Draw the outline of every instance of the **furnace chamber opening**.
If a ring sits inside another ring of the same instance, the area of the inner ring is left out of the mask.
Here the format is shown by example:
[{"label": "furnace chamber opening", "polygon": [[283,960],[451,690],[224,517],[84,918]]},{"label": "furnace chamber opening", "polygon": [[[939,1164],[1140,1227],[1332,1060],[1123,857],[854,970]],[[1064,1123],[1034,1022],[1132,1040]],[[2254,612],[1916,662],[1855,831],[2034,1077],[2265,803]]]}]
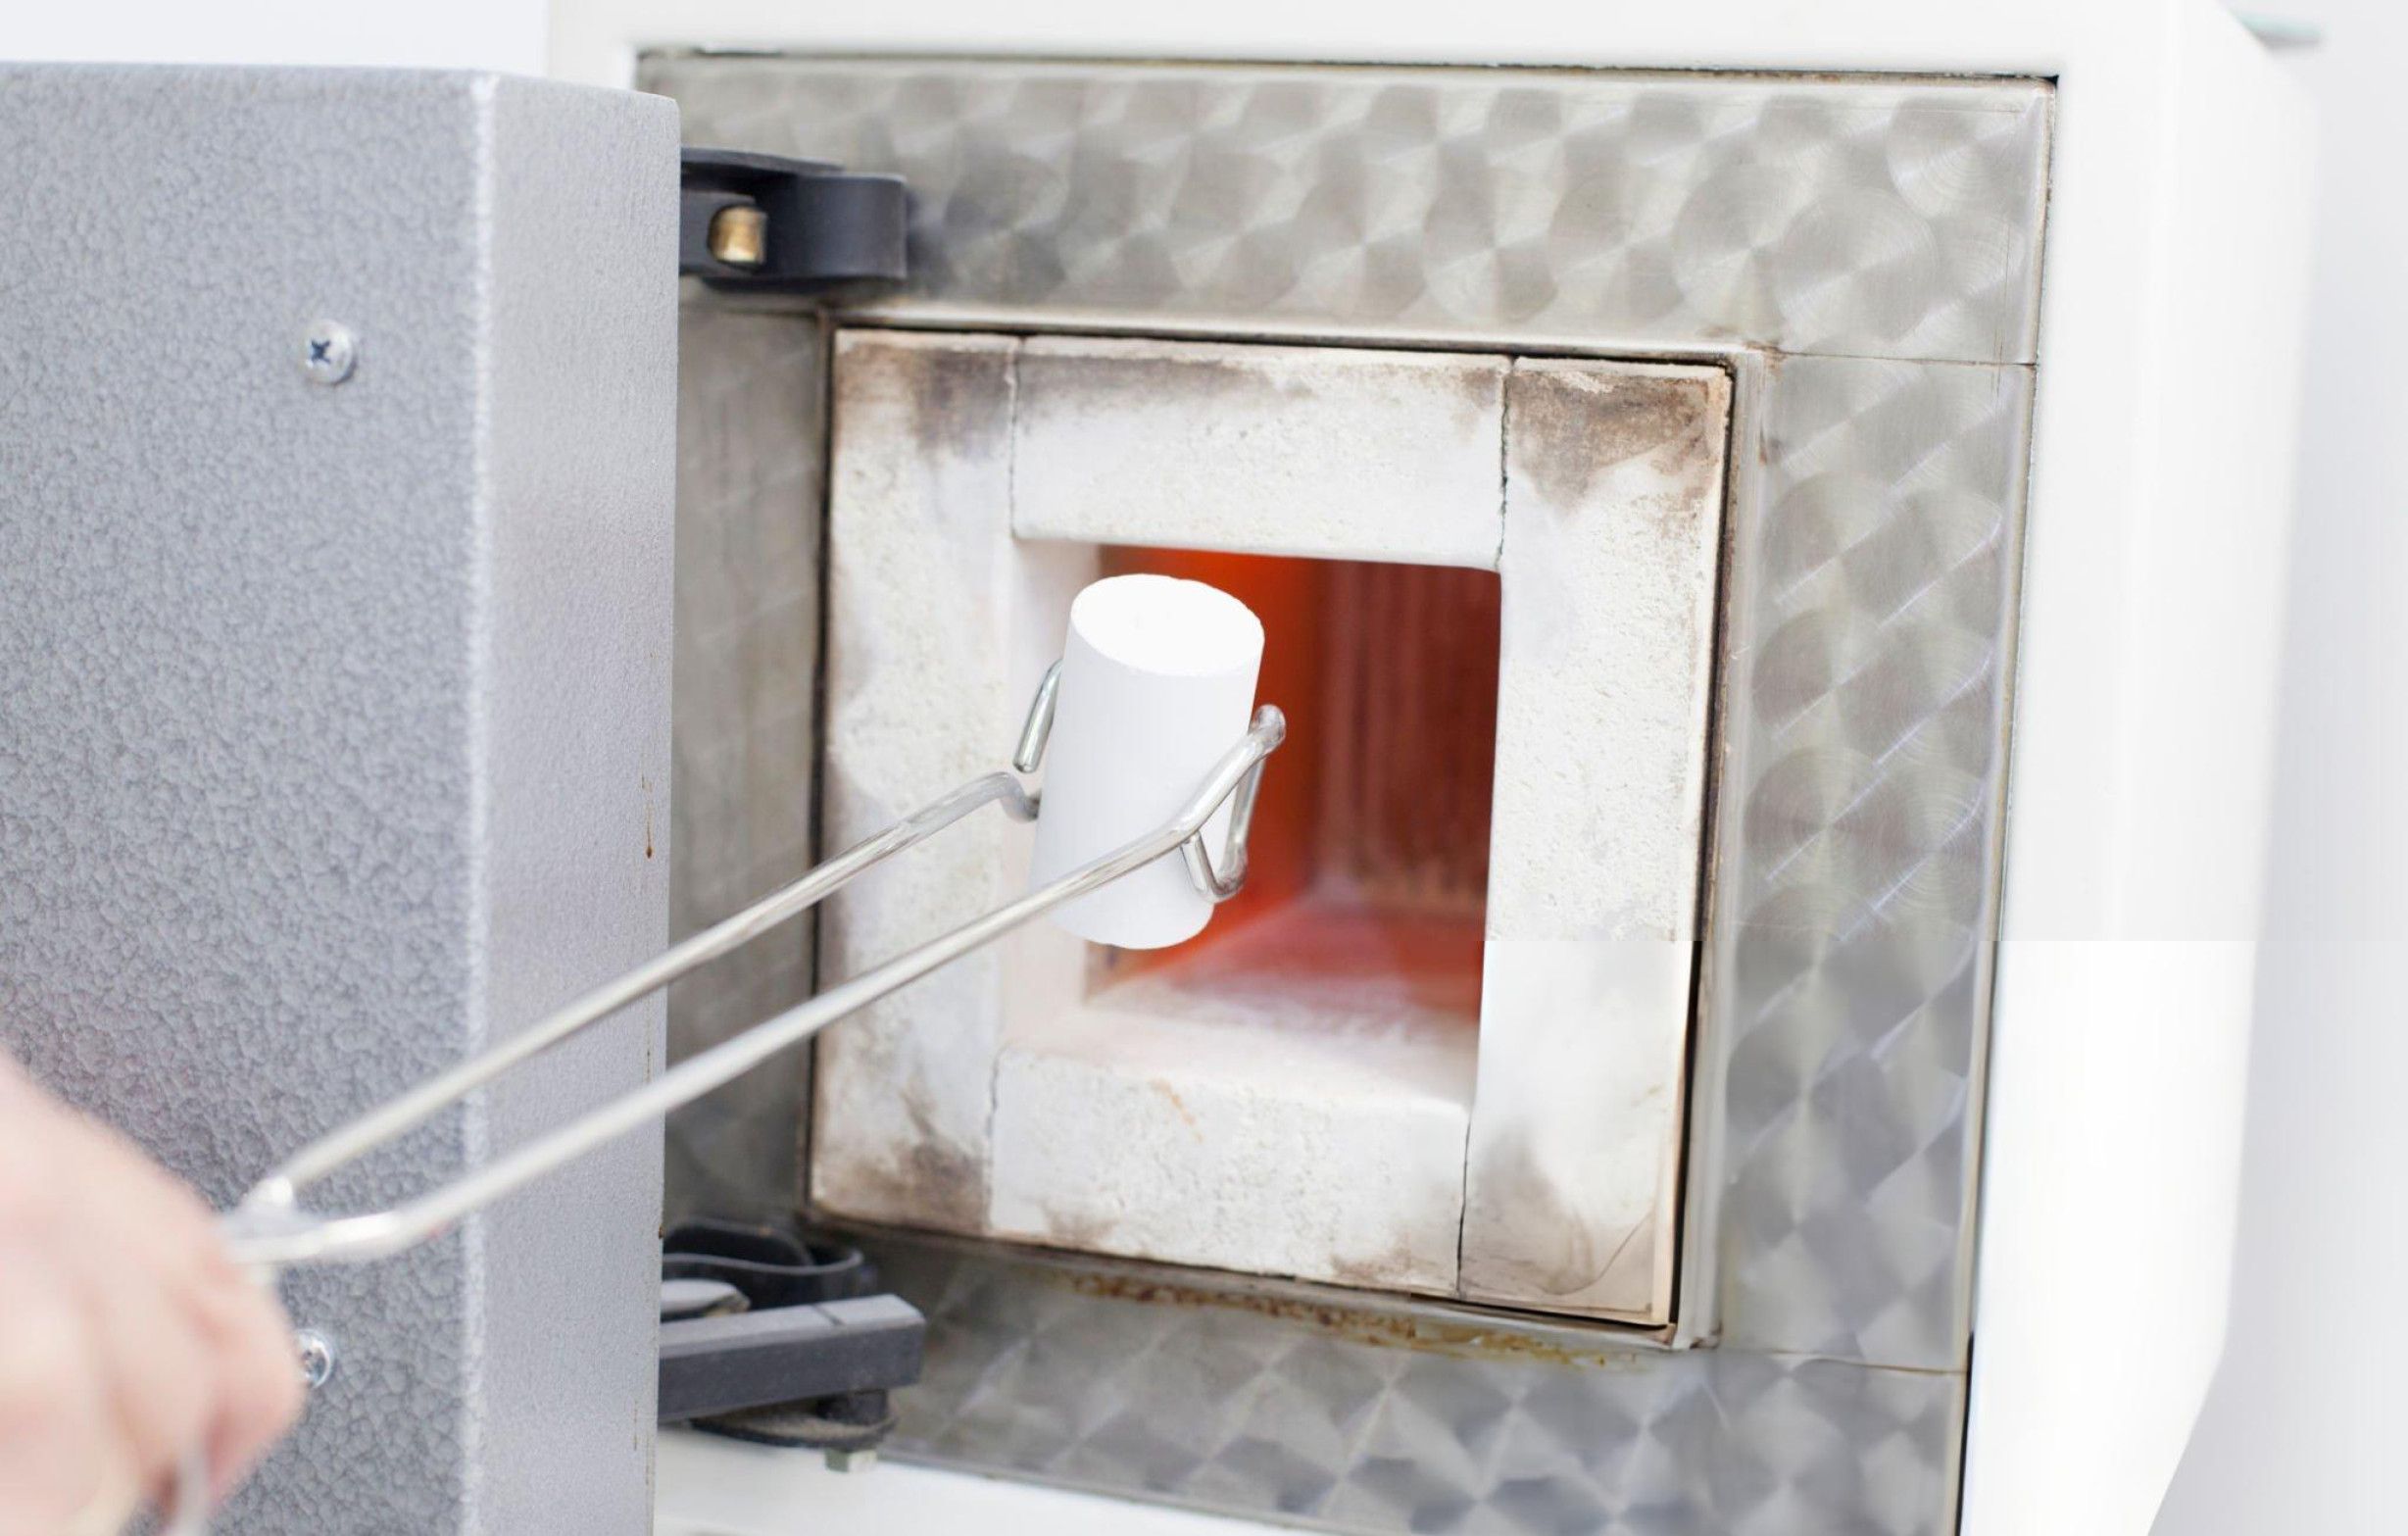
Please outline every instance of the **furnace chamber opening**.
[{"label": "furnace chamber opening", "polygon": [[1261,619],[1266,635],[1258,697],[1286,708],[1291,736],[1266,774],[1253,831],[1248,884],[1196,939],[1159,951],[1092,948],[1087,992],[1123,1010],[1363,1027],[1478,1024],[1498,707],[1500,582],[1490,570],[1129,547],[1103,550],[1104,574],[1155,573],[1205,581],[1241,599]]},{"label": "furnace chamber opening", "polygon": [[[1267,764],[1248,893],[1182,950],[1114,955],[1051,922],[1033,922],[820,1040],[813,1087],[811,1201],[831,1214],[1141,1261],[1661,1323],[1672,1299],[1717,597],[1729,378],[1718,367],[1101,337],[844,331],[837,338],[831,444],[824,806],[833,844],[865,835],[1008,751],[1083,588],[1114,572],[1201,578],[1243,599],[1266,628],[1258,696],[1287,712],[1290,739]],[[984,818],[848,889],[821,917],[824,971],[842,978],[1028,888],[1034,830]]]}]

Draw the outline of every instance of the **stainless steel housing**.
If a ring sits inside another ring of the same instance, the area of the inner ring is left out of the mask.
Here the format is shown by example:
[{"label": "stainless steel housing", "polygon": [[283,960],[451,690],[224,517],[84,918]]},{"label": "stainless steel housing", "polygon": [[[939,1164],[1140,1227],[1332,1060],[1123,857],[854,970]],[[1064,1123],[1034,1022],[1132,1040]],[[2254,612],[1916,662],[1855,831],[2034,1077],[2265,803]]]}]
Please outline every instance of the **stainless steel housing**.
[{"label": "stainless steel housing", "polygon": [[[889,1235],[876,1244],[900,1289],[931,1314],[929,1377],[908,1397],[898,1449],[932,1461],[1341,1530],[1942,1531],[1953,1528],[1970,1336],[1970,1254],[2052,94],[2040,81],[662,55],[645,61],[643,83],[680,101],[689,141],[822,158],[908,176],[915,192],[911,287],[852,316],[885,324],[1117,331],[1718,360],[1738,376],[1706,908],[1696,1009],[1679,1324],[1670,1336]],[[707,923],[810,853],[792,823],[813,785],[797,719],[815,678],[824,333],[810,317],[730,313],[699,295],[688,306],[681,421],[676,816],[680,923]],[[719,1116],[671,1127],[686,1164],[720,1170],[712,1201],[792,1202],[794,1079]],[[734,977],[749,1009],[688,983],[671,997],[672,1028],[713,1037],[793,998],[809,970]],[[707,851],[776,848],[740,889]]]}]

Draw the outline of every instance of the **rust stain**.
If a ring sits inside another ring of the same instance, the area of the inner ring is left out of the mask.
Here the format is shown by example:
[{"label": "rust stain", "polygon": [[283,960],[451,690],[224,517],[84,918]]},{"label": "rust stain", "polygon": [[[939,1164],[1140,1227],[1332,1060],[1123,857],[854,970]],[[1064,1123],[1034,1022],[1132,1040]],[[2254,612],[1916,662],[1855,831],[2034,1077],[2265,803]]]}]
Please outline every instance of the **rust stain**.
[{"label": "rust stain", "polygon": [[1589,1349],[1474,1323],[1350,1308],[1333,1301],[1243,1291],[1212,1291],[1187,1287],[1142,1276],[1110,1273],[1080,1273],[1068,1277],[1071,1290],[1086,1296],[1152,1306],[1222,1309],[1307,1326],[1351,1342],[1471,1359],[1531,1361],[1594,1368],[1635,1370],[1647,1368],[1651,1357],[1641,1351],[1604,1345]]},{"label": "rust stain", "polygon": [[1174,1111],[1192,1132],[1198,1129],[1197,1120],[1181,1097],[1166,1079],[1154,1079],[1154,1085],[1169,1103]]}]

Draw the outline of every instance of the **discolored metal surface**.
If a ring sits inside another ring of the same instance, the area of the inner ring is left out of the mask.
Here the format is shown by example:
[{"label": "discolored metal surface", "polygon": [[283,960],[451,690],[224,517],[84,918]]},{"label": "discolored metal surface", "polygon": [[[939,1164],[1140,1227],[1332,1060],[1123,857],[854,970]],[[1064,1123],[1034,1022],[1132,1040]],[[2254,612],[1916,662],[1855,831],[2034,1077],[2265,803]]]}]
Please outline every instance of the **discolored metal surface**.
[{"label": "discolored metal surface", "polygon": [[1500,1314],[1462,1349],[1398,1338],[1341,1291],[1311,1305],[1196,1304],[1070,1268],[896,1239],[880,1246],[905,1294],[931,1312],[930,1377],[908,1400],[902,1446],[933,1461],[1352,1531],[1944,1531],[1954,1523],[1972,1207],[2029,414],[2049,95],[2044,83],[663,56],[647,61],[646,83],[680,98],[690,138],[904,172],[915,188],[915,283],[875,313],[909,322],[1330,337],[1723,357],[1738,370],[1716,770],[1679,1325],[1701,1348],[1662,1351],[1598,1328],[1593,1352]]},{"label": "discolored metal surface", "polygon": [[[824,411],[822,328],[811,319],[732,312],[689,302],[680,319],[670,904],[671,940],[683,939],[797,877],[812,865]],[[798,1201],[808,1054],[797,1052],[770,1062],[667,1120],[666,1219],[705,1214],[762,1220],[790,1214]],[[672,985],[666,1005],[672,1062],[720,1042],[811,995],[813,928],[807,916]]]}]

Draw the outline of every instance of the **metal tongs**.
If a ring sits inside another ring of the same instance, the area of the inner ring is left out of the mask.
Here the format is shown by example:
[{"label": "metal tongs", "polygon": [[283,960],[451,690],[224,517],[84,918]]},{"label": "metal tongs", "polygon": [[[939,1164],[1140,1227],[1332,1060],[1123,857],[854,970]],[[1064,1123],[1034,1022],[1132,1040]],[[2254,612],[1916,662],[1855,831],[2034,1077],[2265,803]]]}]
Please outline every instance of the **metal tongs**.
[{"label": "metal tongs", "polygon": [[[1265,760],[1285,739],[1284,716],[1266,704],[1173,817],[1146,834],[1054,881],[799,1004],[667,1070],[662,1076],[444,1184],[382,1211],[338,1214],[314,1214],[299,1205],[302,1192],[508,1070],[811,909],[860,875],[993,802],[1017,820],[1034,820],[1040,798],[1019,776],[1037,771],[1050,733],[1061,669],[1057,661],[1046,673],[1032,700],[1010,771],[996,770],[966,782],[744,910],[577,999],[462,1065],[443,1071],[312,1142],[268,1174],[221,1221],[231,1257],[267,1281],[286,1265],[365,1263],[396,1254],[444,1233],[464,1216],[616,1138],[701,1097],[875,1001],[1045,914],[1178,850],[1196,886],[1214,904],[1229,899],[1243,885],[1252,818]],[[195,1536],[205,1530],[207,1471],[196,1457],[180,1469],[170,1536]],[[1204,829],[1225,803],[1230,810],[1225,846],[1217,863],[1204,843]]]}]

